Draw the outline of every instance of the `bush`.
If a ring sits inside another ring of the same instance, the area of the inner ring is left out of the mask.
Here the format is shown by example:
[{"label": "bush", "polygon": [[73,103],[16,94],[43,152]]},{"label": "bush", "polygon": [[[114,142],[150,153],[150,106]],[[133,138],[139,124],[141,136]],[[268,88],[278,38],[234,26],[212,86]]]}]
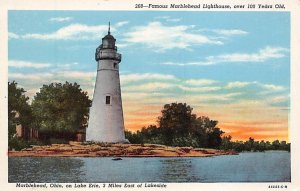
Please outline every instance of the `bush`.
[{"label": "bush", "polygon": [[82,145],[97,145],[103,147],[110,147],[114,144],[110,143],[103,142],[93,141],[85,141],[87,142],[83,142]]},{"label": "bush", "polygon": [[43,145],[43,143],[37,140],[29,140],[29,141],[17,138],[18,137],[14,137],[10,139],[8,143],[9,149],[9,150],[13,150],[13,149],[17,151],[19,151],[25,148],[29,148],[33,145]]},{"label": "bush", "polygon": [[67,144],[70,142],[68,140],[64,139],[50,138],[49,140],[49,144]]}]

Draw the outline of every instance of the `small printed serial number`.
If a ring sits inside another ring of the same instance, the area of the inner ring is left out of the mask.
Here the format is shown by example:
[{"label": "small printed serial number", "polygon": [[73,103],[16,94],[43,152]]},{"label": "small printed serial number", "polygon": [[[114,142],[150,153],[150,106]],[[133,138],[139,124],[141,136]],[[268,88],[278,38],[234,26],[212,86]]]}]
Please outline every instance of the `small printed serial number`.
[{"label": "small printed serial number", "polygon": [[287,188],[287,185],[269,185],[268,188],[278,188],[283,189]]},{"label": "small printed serial number", "polygon": [[142,4],[135,4],[135,8],[142,8],[147,7],[149,6],[145,6]]},{"label": "small printed serial number", "polygon": [[168,8],[168,5],[166,4],[135,4],[135,8],[138,9],[146,8],[151,9],[157,9]]}]

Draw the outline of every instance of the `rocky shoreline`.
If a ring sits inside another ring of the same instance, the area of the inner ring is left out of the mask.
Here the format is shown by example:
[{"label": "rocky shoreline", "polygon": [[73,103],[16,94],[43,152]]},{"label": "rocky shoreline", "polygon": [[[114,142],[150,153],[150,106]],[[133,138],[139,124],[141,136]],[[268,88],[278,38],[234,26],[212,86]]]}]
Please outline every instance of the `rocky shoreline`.
[{"label": "rocky shoreline", "polygon": [[91,144],[87,144],[79,142],[69,142],[69,144],[55,144],[43,146],[32,146],[32,148],[27,148],[20,151],[9,151],[8,154],[9,157],[206,157],[224,155],[233,155],[238,153],[231,151],[226,151],[213,149],[185,147],[172,147],[163,145],[151,144]]}]

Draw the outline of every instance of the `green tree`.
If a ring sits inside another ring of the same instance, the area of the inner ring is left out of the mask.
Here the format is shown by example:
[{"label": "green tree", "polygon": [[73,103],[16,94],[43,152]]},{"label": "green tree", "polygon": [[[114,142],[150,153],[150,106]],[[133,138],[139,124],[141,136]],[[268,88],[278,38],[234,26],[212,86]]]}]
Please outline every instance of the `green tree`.
[{"label": "green tree", "polygon": [[267,143],[263,140],[262,139],[259,143],[259,149],[258,149],[260,152],[266,150],[267,148]]},{"label": "green tree", "polygon": [[44,139],[55,138],[60,138],[71,139],[74,135],[75,132],[82,128],[86,128],[88,120],[89,108],[91,105],[91,101],[88,97],[87,92],[84,92],[77,83],[71,84],[73,83],[65,82],[65,84],[57,83],[52,83],[49,85],[45,85],[41,88],[39,93],[36,94],[32,103],[32,107],[33,111],[34,121],[33,125],[38,128],[39,128],[40,132],[44,135]]},{"label": "green tree", "polygon": [[26,91],[22,88],[17,87],[17,83],[14,81],[12,82],[8,82],[8,135],[9,141],[15,135],[16,131],[16,125],[20,124],[24,127],[28,127],[31,122],[32,118],[32,114],[30,106],[28,103],[29,97],[25,95]]},{"label": "green tree", "polygon": [[139,144],[143,143],[143,141],[141,135],[139,131],[137,133],[133,133],[133,132],[125,130],[125,135],[126,139],[128,139],[131,144]]},{"label": "green tree", "polygon": [[274,150],[279,150],[280,146],[280,141],[278,140],[276,140],[272,142],[272,146]]},{"label": "green tree", "polygon": [[185,103],[172,103],[170,104],[166,104],[161,112],[161,116],[158,119],[159,126],[160,126],[163,137],[162,137],[164,144],[168,145],[172,145],[173,141],[173,139],[177,139],[176,143],[177,141],[178,143],[178,138],[182,137],[186,137],[191,127],[192,123],[196,118],[196,115],[192,113],[193,108],[192,108]]},{"label": "green tree", "polygon": [[270,142],[271,141],[266,141],[266,145],[265,143],[266,147],[266,150],[272,150],[272,146]]},{"label": "green tree", "polygon": [[161,129],[162,128],[159,128],[155,125],[150,125],[147,127],[143,127],[140,132],[139,130],[137,133],[141,138],[143,143],[148,143],[159,144],[163,144],[162,139],[162,134],[160,133]]},{"label": "green tree", "polygon": [[207,117],[203,116],[199,117],[192,113],[193,108],[185,103],[172,103],[170,104],[166,104],[161,112],[161,116],[158,119],[159,128],[157,130],[161,136],[162,144],[176,146],[181,146],[204,147],[209,147],[216,148],[220,146],[222,141],[221,136],[224,132],[217,127],[218,121],[212,120]]},{"label": "green tree", "polygon": [[198,120],[202,129],[203,128],[207,137],[207,145],[204,145],[211,148],[216,148],[220,146],[222,142],[222,140],[221,136],[224,132],[219,128],[217,127],[218,121],[209,119],[208,117],[204,116],[197,118],[197,122]]},{"label": "green tree", "polygon": [[232,137],[230,135],[222,137],[222,142],[220,148],[224,150],[228,150],[233,149],[233,143],[231,141]]}]

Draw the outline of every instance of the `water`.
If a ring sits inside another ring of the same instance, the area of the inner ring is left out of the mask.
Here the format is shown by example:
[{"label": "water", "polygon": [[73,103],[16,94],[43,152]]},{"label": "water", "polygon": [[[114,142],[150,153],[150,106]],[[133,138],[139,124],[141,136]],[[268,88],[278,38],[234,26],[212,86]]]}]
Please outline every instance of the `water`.
[{"label": "water", "polygon": [[9,182],[81,182],[116,182],[120,183],[125,182],[290,182],[291,176],[290,153],[282,151],[273,151],[261,153],[241,153],[238,155],[231,155],[211,157],[196,157],[178,158],[174,157],[166,158],[123,158],[123,160],[115,161],[108,157],[91,158],[75,157],[55,157],[35,158],[31,157],[11,158],[8,159],[9,171],[8,169],[9,178]]}]

